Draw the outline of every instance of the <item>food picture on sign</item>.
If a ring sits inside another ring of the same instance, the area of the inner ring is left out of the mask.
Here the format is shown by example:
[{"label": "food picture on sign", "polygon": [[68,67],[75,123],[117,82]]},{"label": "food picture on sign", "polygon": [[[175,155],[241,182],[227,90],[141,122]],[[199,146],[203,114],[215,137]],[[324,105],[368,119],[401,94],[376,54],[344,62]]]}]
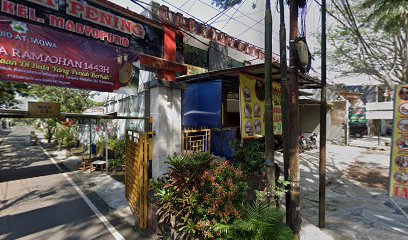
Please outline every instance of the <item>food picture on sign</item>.
[{"label": "food picture on sign", "polygon": [[398,94],[399,94],[400,99],[405,100],[403,101],[408,101],[408,87],[402,87],[399,92]]},{"label": "food picture on sign", "polygon": [[254,134],[252,121],[248,121],[247,123],[246,121],[245,127],[245,131],[249,136],[253,136],[253,134]]},{"label": "food picture on sign", "polygon": [[395,160],[394,159],[395,163],[398,167],[399,168],[407,168],[408,166],[408,156],[398,156]]},{"label": "food picture on sign", "polygon": [[398,139],[396,143],[398,148],[402,150],[408,150],[408,138],[406,137],[402,137]]},{"label": "food picture on sign", "polygon": [[397,171],[394,175],[393,177],[396,182],[400,184],[408,184],[408,173],[403,171]]},{"label": "food picture on sign", "polygon": [[259,104],[258,103],[254,105],[254,117],[261,117],[261,108]]},{"label": "food picture on sign", "polygon": [[250,102],[251,100],[251,92],[249,88],[245,87],[243,90],[243,94],[245,99],[245,101]]},{"label": "food picture on sign", "polygon": [[402,131],[408,131],[408,119],[402,119],[404,120],[400,120],[398,123],[398,128]]},{"label": "food picture on sign", "polygon": [[404,103],[400,105],[399,108],[399,112],[404,115],[408,115],[408,103]]},{"label": "food picture on sign", "polygon": [[252,108],[250,104],[248,103],[246,103],[245,106],[244,110],[245,116],[245,118],[252,118]]},{"label": "food picture on sign", "polygon": [[254,124],[256,134],[258,134],[258,135],[262,134],[262,127],[261,122],[260,120],[256,120]]},{"label": "food picture on sign", "polygon": [[264,101],[265,99],[265,86],[264,82],[258,81],[256,81],[255,88],[255,92],[256,96],[260,101]]}]

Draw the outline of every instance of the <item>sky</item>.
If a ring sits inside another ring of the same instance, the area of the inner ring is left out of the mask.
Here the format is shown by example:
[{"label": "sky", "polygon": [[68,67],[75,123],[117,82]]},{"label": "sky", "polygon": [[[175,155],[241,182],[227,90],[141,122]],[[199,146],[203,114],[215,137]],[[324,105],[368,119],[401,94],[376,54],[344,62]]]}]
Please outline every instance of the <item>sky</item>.
[{"label": "sky", "polygon": [[[242,0],[242,2],[234,7],[223,11],[211,4],[212,0],[155,0],[160,4],[168,6],[172,11],[181,13],[186,17],[193,17],[202,21],[232,36],[240,39],[259,47],[264,48],[264,28],[265,0]],[[320,50],[320,42],[318,38],[321,31],[321,16],[320,7],[314,0],[308,0],[305,31],[308,44],[312,54],[316,51]],[[273,25],[272,30],[272,40],[273,38],[272,48],[274,53],[279,54],[279,33],[280,17],[276,0],[271,0],[271,8]],[[375,82],[363,76],[342,78],[338,78],[333,72],[330,72],[330,66],[328,66],[328,84],[343,83],[348,85],[369,84],[375,84]],[[145,10],[130,0],[108,0],[114,3],[138,13],[140,13]],[[317,72],[310,71],[310,75],[320,77],[320,56],[314,55],[314,60],[311,67]],[[289,24],[289,7],[285,5],[285,23],[287,30],[287,39],[289,38],[288,34]],[[141,5],[150,9],[150,0],[135,0]],[[106,98],[106,94],[101,94],[95,100],[102,101]],[[332,22],[331,18],[328,14],[327,19],[328,25]],[[299,31],[301,31],[301,23],[299,19]],[[328,7],[330,7],[330,1],[328,1]]]},{"label": "sky", "polygon": [[[244,0],[239,4],[225,11],[220,10],[216,6],[211,4],[212,0],[155,0],[160,4],[168,6],[174,12],[181,12],[183,16],[196,18],[230,35],[255,45],[264,49],[264,32],[265,0]],[[310,50],[313,55],[312,69],[309,74],[320,78],[320,68],[321,58],[313,53],[320,50],[321,16],[320,6],[314,0],[308,0],[305,22],[306,27],[305,30],[306,37]],[[378,83],[366,76],[338,77],[338,73],[330,72],[330,65],[328,65],[327,74],[327,80],[328,84],[363,85],[371,85]],[[278,1],[272,0],[271,3],[272,20],[273,24],[272,29],[272,46],[273,52],[279,55],[279,42],[280,14],[277,5]],[[130,0],[109,0],[112,2],[135,12],[140,13],[145,10]],[[286,39],[289,39],[289,7],[285,5],[285,23],[287,30],[287,34]],[[149,9],[150,1],[146,0],[137,0],[142,6]],[[106,94],[101,94],[95,98],[98,101],[102,101],[106,98]],[[328,24],[333,23],[333,19],[327,14],[327,20]],[[299,19],[299,31],[302,31],[300,17]],[[328,1],[328,6],[330,9],[330,1]]]},{"label": "sky", "polygon": [[[225,32],[230,35],[255,45],[264,49],[264,32],[265,0],[244,0],[239,4],[223,12],[222,10],[211,4],[212,0],[155,0],[160,4],[168,6],[173,12],[179,12],[188,17],[193,17],[213,26],[214,27]],[[305,24],[306,26],[305,32],[307,41],[312,54],[320,49],[319,33],[321,32],[321,14],[320,7],[314,0],[308,0],[307,12]],[[278,0],[271,0],[271,8],[273,25],[272,30],[272,48],[274,53],[279,54],[279,39],[280,17],[277,4]],[[337,74],[330,72],[330,66],[328,66],[328,84],[338,83],[353,84],[375,84],[375,82],[364,76],[342,78],[336,77]],[[110,1],[134,11],[140,14],[144,9],[130,0],[110,0]],[[321,60],[318,55],[314,55],[314,60],[311,65],[316,72],[310,71],[310,74],[314,76],[320,76],[320,64]],[[285,23],[287,30],[287,34],[286,39],[289,39],[289,7],[285,5]],[[136,0],[144,7],[149,8],[150,0]],[[327,14],[327,21],[330,25],[334,20]],[[299,31],[301,31],[301,22],[299,18]],[[330,1],[328,1],[328,8],[330,8]]]}]

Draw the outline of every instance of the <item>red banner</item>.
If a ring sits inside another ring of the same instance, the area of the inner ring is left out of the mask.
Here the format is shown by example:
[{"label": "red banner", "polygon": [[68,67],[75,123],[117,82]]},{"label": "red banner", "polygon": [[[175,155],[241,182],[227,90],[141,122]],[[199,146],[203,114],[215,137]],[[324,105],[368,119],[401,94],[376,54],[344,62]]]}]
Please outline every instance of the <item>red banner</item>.
[{"label": "red banner", "polygon": [[76,36],[76,35],[54,30],[25,22],[18,21],[6,16],[0,16],[0,80],[22,82],[47,85],[103,91],[111,92],[125,85],[130,85],[137,72],[136,66],[139,59],[138,53],[133,51],[111,45],[107,43]]}]

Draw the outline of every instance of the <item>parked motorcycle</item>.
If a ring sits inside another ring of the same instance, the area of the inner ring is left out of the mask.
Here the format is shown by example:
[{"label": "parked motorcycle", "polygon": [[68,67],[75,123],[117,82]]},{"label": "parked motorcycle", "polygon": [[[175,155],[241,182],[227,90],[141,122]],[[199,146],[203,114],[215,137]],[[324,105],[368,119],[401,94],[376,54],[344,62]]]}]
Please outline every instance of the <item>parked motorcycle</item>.
[{"label": "parked motorcycle", "polygon": [[317,146],[317,135],[316,133],[312,133],[312,134],[308,136],[307,141],[310,148],[311,149],[315,149],[319,148]]},{"label": "parked motorcycle", "polygon": [[300,152],[303,152],[308,149],[308,144],[305,138],[304,139],[304,134],[305,133],[301,132],[299,138],[299,148]]}]

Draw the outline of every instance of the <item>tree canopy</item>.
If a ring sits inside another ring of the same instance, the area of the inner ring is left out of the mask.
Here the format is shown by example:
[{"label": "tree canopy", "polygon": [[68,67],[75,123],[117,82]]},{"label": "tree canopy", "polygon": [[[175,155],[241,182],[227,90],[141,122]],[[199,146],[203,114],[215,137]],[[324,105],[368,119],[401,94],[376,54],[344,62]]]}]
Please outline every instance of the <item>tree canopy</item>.
[{"label": "tree canopy", "polygon": [[18,83],[6,82],[0,81],[0,108],[14,108],[19,104],[22,102],[16,98],[19,96],[24,97],[32,96],[31,86],[28,85],[23,83]]},{"label": "tree canopy", "polygon": [[47,86],[48,87],[40,86],[34,86],[31,93],[42,101],[56,102],[61,104],[61,111],[64,112],[77,113],[81,113],[87,109],[96,105],[99,104],[92,100],[92,97],[96,95],[96,94],[88,90],[84,90],[68,88],[55,87]]},{"label": "tree canopy", "polygon": [[[407,25],[399,20],[401,16],[395,13],[401,13],[404,15],[408,7],[405,0],[395,0],[391,1],[381,0],[357,0],[352,3],[347,0],[333,0],[330,14],[336,19],[335,24],[329,27],[329,33],[328,40],[334,48],[329,54],[331,60],[331,70],[341,73],[342,76],[347,76],[355,74],[367,74],[392,89],[395,83],[407,82],[408,79],[406,75],[407,71],[407,30],[403,31]],[[402,24],[391,28],[390,25],[395,23]],[[385,2],[392,2],[395,4],[390,4]]]},{"label": "tree canopy", "polygon": [[212,4],[214,4],[219,8],[224,9],[224,10],[234,6],[241,3],[243,1],[241,0],[212,0]]},{"label": "tree canopy", "polygon": [[34,97],[41,101],[46,101],[60,103],[62,112],[80,113],[93,106],[100,105],[91,99],[96,95],[96,93],[86,90],[67,88],[36,85],[31,85],[23,83],[6,82],[0,81],[0,108],[14,108],[22,102],[18,98],[18,96],[23,97]]}]

